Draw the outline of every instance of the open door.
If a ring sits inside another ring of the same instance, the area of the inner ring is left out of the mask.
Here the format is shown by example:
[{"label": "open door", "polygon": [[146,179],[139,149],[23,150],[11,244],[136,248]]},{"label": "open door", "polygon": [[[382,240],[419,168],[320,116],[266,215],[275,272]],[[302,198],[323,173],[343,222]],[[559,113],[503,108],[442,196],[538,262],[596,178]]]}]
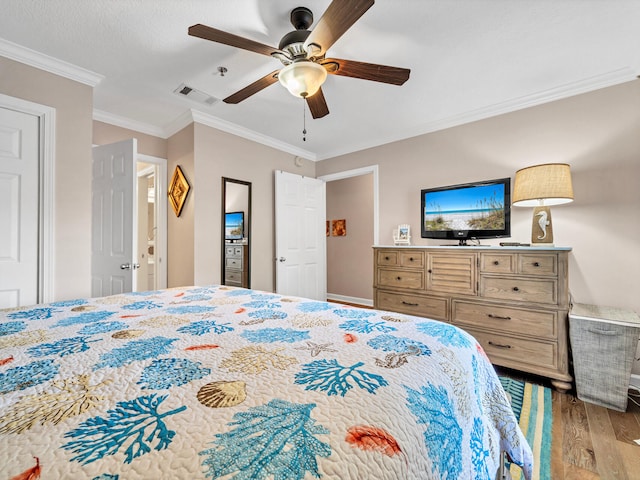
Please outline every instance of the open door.
[{"label": "open door", "polygon": [[280,294],[306,297],[322,301],[326,301],[326,190],[324,181],[280,171],[275,171],[276,269],[276,291]]},{"label": "open door", "polygon": [[92,179],[92,296],[97,297],[134,291],[136,285],[137,261],[137,209],[134,201],[137,197],[137,177],[136,172],[137,140],[132,139],[93,148]]}]

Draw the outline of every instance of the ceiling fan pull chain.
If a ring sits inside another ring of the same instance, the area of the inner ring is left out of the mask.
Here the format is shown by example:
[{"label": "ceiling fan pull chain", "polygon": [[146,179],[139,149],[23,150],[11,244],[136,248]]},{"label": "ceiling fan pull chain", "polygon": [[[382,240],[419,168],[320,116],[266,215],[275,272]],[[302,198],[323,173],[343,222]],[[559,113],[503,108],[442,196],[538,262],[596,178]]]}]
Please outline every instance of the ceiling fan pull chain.
[{"label": "ceiling fan pull chain", "polygon": [[305,102],[305,97],[302,97],[303,103],[303,141],[306,141],[306,132],[307,134],[306,127],[306,111],[305,106],[306,100]]}]

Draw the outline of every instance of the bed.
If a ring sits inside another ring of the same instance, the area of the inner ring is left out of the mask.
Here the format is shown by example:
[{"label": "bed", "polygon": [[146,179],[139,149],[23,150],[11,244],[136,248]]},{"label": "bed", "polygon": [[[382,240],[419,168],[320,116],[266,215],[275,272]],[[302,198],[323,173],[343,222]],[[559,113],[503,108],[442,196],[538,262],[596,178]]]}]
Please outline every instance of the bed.
[{"label": "bed", "polygon": [[429,319],[226,286],[180,288],[60,302],[0,311],[0,467],[4,478],[81,479],[306,479],[495,479],[505,454],[531,476],[532,452],[520,430],[493,367],[474,338],[454,326]]}]

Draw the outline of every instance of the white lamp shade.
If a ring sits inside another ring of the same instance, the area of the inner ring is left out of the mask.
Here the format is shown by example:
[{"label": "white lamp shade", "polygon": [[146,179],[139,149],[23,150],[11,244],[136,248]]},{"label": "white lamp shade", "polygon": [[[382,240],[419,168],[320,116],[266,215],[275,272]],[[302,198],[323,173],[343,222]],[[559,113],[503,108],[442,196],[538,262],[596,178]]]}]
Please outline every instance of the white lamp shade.
[{"label": "white lamp shade", "polygon": [[524,168],[517,171],[515,175],[514,188],[512,199],[513,206],[534,207],[542,205],[556,205],[573,202],[573,191],[569,164],[552,163],[533,166]]},{"label": "white lamp shade", "polygon": [[327,75],[326,69],[320,65],[313,62],[304,60],[292,63],[281,69],[278,75],[279,82],[293,95],[300,98],[312,97],[320,88],[326,79]]}]

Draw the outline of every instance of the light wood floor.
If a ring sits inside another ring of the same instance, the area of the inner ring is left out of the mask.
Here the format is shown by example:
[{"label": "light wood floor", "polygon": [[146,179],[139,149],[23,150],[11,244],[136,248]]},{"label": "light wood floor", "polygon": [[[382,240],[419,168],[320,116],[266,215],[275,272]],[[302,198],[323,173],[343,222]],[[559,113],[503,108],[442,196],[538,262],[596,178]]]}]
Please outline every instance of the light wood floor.
[{"label": "light wood floor", "polygon": [[640,438],[640,408],[630,401],[626,412],[622,413],[582,401],[570,394],[561,394],[554,391],[553,396],[552,480],[593,480],[597,479],[640,480],[640,446],[633,441]]},{"label": "light wood floor", "polygon": [[[552,480],[640,480],[640,446],[633,441],[640,440],[640,407],[629,401],[626,413],[619,412],[582,401],[575,396],[575,392],[563,394],[553,390],[552,399],[553,413],[551,467]],[[550,387],[544,379],[529,377],[522,373],[496,367],[498,373],[524,379]],[[640,402],[640,398],[635,399]]]},{"label": "light wood floor", "polygon": [[[623,413],[580,400],[575,395],[575,391],[564,395],[552,389],[552,412],[553,418],[551,446],[551,480],[640,480],[640,446],[633,441],[640,440],[640,407],[629,400],[627,410]],[[499,374],[527,380],[550,387],[549,381],[510,370],[495,367]],[[640,402],[640,398],[635,399]]]}]

